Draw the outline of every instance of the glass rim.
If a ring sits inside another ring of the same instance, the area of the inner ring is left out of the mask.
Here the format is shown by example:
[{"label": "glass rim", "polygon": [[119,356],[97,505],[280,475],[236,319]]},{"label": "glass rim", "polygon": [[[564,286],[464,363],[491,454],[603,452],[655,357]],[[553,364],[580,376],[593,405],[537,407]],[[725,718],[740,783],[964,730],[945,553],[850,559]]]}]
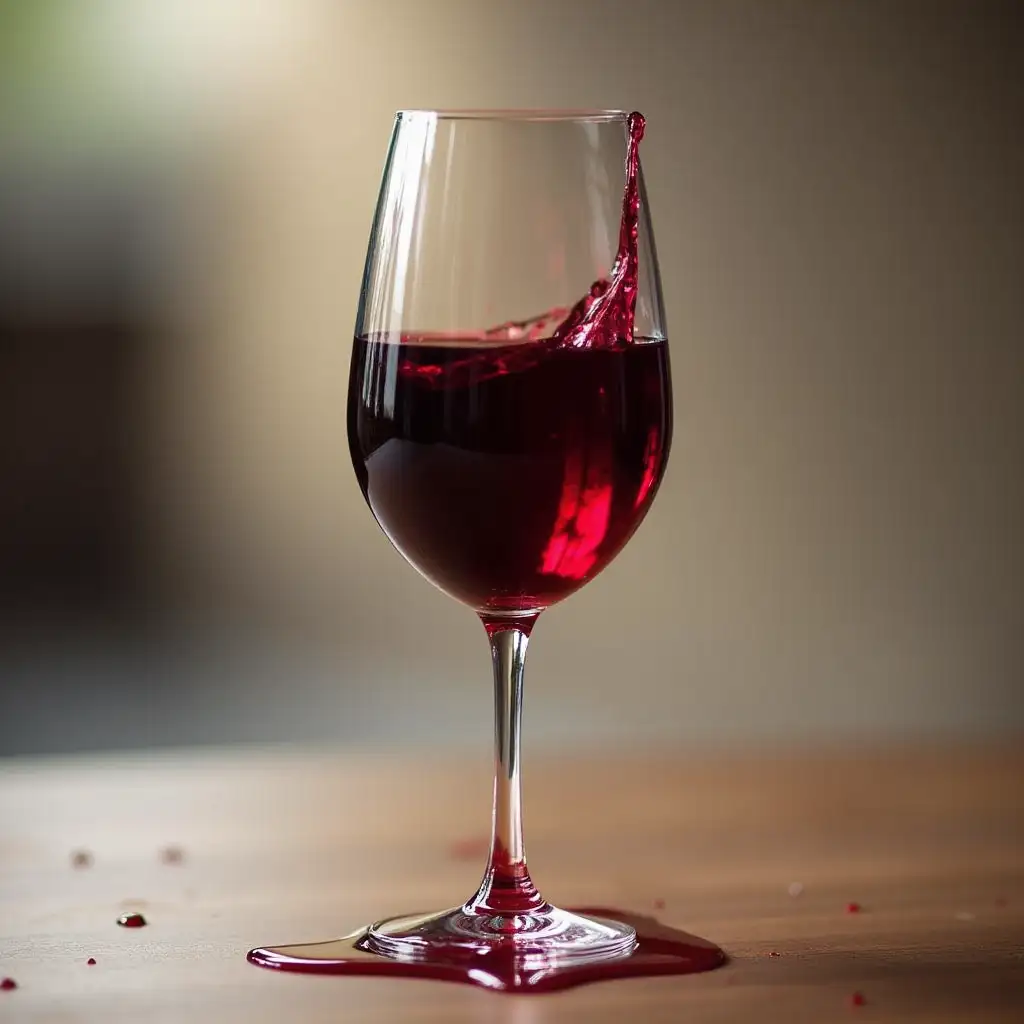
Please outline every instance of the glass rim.
[{"label": "glass rim", "polygon": [[395,116],[399,120],[424,117],[440,120],[474,120],[540,122],[569,122],[606,123],[626,120],[629,116],[627,111],[614,109],[496,109],[476,108],[414,109],[397,110]]}]

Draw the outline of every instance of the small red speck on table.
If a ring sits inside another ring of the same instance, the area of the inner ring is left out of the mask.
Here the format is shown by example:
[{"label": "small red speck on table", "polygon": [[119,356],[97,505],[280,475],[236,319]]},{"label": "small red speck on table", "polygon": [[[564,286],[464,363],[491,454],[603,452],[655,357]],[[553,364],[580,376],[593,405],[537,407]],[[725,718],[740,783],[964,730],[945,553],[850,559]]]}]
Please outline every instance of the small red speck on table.
[{"label": "small red speck on table", "polygon": [[858,991],[851,994],[849,998],[849,1002],[852,1007],[861,1007],[867,1004],[864,994]]},{"label": "small red speck on table", "polygon": [[139,928],[145,926],[147,922],[144,916],[137,912],[122,914],[117,921],[118,925],[129,928]]},{"label": "small red speck on table", "polygon": [[490,842],[488,838],[482,837],[471,837],[457,840],[452,843],[449,848],[449,853],[452,858],[458,860],[476,860],[485,858],[488,854],[490,849]]},{"label": "small red speck on table", "polygon": [[91,957],[90,957],[86,960],[87,965],[96,965],[97,962],[95,958]]},{"label": "small red speck on table", "polygon": [[858,902],[852,901],[846,905],[846,913],[853,914],[860,913],[862,909],[861,905]]},{"label": "small red speck on table", "polygon": [[13,978],[5,977],[0,982],[0,990],[7,991],[11,991],[17,988],[17,983]]}]

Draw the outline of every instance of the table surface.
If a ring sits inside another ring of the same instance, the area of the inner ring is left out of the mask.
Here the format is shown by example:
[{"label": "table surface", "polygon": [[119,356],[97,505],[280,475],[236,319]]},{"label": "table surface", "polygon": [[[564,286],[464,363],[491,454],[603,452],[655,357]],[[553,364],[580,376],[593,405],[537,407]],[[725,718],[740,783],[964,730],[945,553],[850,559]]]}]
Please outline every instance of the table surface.
[{"label": "table surface", "polygon": [[[655,754],[526,760],[527,831],[534,877],[550,900],[566,905],[606,905],[653,913],[669,924],[717,940],[733,958],[726,968],[700,976],[604,982],[550,995],[503,995],[445,982],[296,976],[256,969],[243,960],[249,946],[343,935],[374,917],[459,903],[476,887],[480,865],[463,853],[483,836],[490,803],[487,759],[278,751],[210,752],[97,760],[0,761],[0,975],[15,978],[18,989],[0,993],[0,1021],[179,1021],[200,1022],[491,1021],[531,1024],[553,1021],[846,1021],[851,1013],[873,1022],[1024,1021],[1024,749],[1018,744],[978,749],[686,755]],[[124,910],[141,910],[150,924],[141,930],[118,928],[114,921]],[[173,843],[184,852],[182,863],[166,864],[160,852]],[[91,866],[75,868],[69,859],[77,848],[91,852]],[[863,993],[865,1006],[850,1006],[853,992]]]}]

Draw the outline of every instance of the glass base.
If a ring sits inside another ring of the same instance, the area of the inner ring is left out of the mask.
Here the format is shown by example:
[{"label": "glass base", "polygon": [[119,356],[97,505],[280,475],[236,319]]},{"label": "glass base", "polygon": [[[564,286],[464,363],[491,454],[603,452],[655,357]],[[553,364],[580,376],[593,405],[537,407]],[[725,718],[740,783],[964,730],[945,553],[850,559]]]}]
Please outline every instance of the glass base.
[{"label": "glass base", "polygon": [[546,906],[543,910],[513,915],[470,912],[464,907],[430,915],[398,917],[377,922],[367,930],[364,947],[374,954],[404,961],[423,961],[434,958],[440,953],[447,959],[471,958],[490,953],[503,953],[520,969],[590,964],[630,956],[636,946],[636,931],[631,925],[618,921],[594,917]]},{"label": "glass base", "polygon": [[712,943],[663,924],[648,916],[603,907],[563,912],[544,905],[538,916],[549,922],[535,925],[505,914],[498,918],[466,913],[465,907],[437,914],[392,918],[339,939],[294,945],[257,948],[248,953],[249,962],[262,967],[292,972],[402,979],[430,979],[476,985],[498,992],[527,994],[549,992],[582,984],[613,979],[692,974],[715,969],[728,962],[725,953]]}]

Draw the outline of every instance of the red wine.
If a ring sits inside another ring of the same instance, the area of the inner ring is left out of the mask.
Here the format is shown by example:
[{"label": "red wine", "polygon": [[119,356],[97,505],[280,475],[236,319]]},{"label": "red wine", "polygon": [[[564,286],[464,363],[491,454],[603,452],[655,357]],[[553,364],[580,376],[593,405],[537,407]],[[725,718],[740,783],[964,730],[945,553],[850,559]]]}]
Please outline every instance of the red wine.
[{"label": "red wine", "polygon": [[[481,612],[524,612],[540,610],[567,596],[597,574],[625,544],[648,510],[664,470],[671,434],[668,351],[663,341],[584,349],[548,348],[533,342],[495,350],[421,342],[400,345],[360,337],[355,344],[350,402],[350,448],[362,490],[378,522],[402,554],[439,588]],[[474,358],[485,371],[505,356],[517,363],[513,370],[477,376],[466,364]]]},{"label": "red wine", "polygon": [[[459,381],[481,383],[492,377],[532,367],[548,352],[563,348],[607,348],[632,343],[634,335],[635,307],[639,284],[638,236],[640,199],[639,186],[639,143],[644,136],[645,120],[639,112],[633,112],[628,119],[629,136],[618,248],[610,276],[594,282],[584,296],[571,308],[559,307],[522,321],[510,321],[474,335],[449,339],[429,333],[403,335],[403,340],[415,343],[440,339],[470,345],[474,342],[497,346],[449,360],[443,365],[402,362],[402,372],[434,385],[450,385]],[[502,343],[535,342],[535,347],[502,348]]]},{"label": "red wine", "polygon": [[140,913],[136,912],[122,914],[117,920],[117,924],[123,927],[132,928],[138,928],[146,926],[147,922],[144,916]]},{"label": "red wine", "polygon": [[469,953],[463,948],[432,944],[428,959],[417,961],[394,960],[374,954],[366,948],[365,931],[338,940],[283,947],[253,949],[247,959],[258,966],[305,973],[364,975],[428,979],[463,982],[502,992],[541,993],[596,981],[630,977],[691,974],[711,970],[727,963],[727,957],[719,948],[703,940],[661,924],[653,918],[616,910],[587,908],[573,912],[623,922],[636,929],[637,946],[630,956],[587,964],[544,965],[533,962],[527,965],[517,958],[511,945],[497,945],[490,950]]},{"label": "red wine", "polygon": [[525,321],[504,324],[476,335],[455,337],[426,333],[355,338],[350,379],[348,434],[352,458],[363,493],[381,527],[410,563],[447,593],[481,612],[496,614],[536,612],[564,598],[595,576],[621,549],[646,514],[663,474],[671,440],[671,395],[667,346],[663,339],[634,338],[634,317],[638,286],[638,147],[645,120],[636,112],[631,117],[618,251],[609,277],[596,282],[571,309],[555,309]]}]

